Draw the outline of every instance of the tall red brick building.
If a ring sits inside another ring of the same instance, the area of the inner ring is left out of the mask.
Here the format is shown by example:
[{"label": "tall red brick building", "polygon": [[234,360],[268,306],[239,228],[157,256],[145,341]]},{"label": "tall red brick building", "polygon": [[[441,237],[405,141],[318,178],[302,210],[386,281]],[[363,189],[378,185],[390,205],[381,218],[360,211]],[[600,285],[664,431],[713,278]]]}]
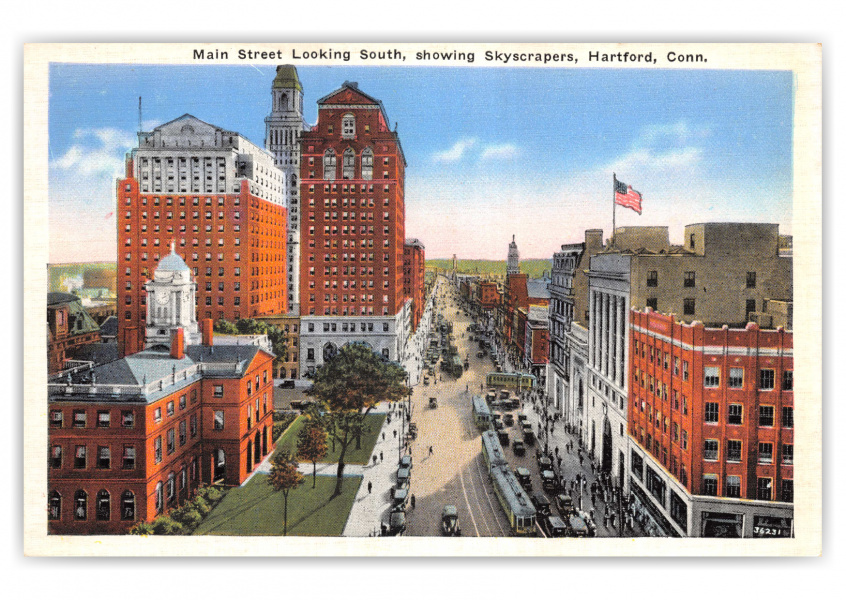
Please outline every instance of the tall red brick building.
[{"label": "tall red brick building", "polygon": [[425,247],[418,239],[409,239],[405,241],[403,261],[403,290],[406,297],[412,299],[411,316],[412,314],[411,330],[416,331],[423,314],[425,300],[424,295],[425,269]]},{"label": "tall red brick building", "polygon": [[781,537],[793,535],[793,333],[782,329],[762,330],[753,322],[743,329],[709,328],[698,322],[687,324],[646,308],[646,312],[630,311],[630,377],[628,411],[632,492],[638,502],[669,534],[699,537]]},{"label": "tall red brick building", "polygon": [[381,102],[359,90],[356,83],[346,81],[342,87],[319,100],[317,125],[302,133],[300,183],[302,207],[300,279],[300,366],[304,373],[312,372],[347,343],[365,343],[387,360],[402,361],[409,332],[411,301],[403,290],[403,256],[405,237],[405,211],[404,196],[406,163],[397,133],[390,129],[388,116]]},{"label": "tall red brick building", "polygon": [[118,341],[122,356],[143,349],[147,298],[144,286],[160,258],[166,255],[172,242],[191,270],[198,287],[196,298],[197,317],[230,320],[286,312],[288,306],[286,268],[286,240],[287,212],[284,205],[283,177],[270,154],[237,133],[208,124],[190,115],[184,115],[149,132],[139,133],[139,144],[127,159],[125,177],[117,182],[118,240]]}]

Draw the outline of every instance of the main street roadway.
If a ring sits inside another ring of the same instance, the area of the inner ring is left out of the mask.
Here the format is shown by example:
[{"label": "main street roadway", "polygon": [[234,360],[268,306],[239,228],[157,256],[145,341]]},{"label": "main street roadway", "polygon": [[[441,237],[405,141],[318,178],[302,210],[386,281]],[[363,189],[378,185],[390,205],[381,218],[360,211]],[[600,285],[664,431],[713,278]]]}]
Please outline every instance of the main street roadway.
[{"label": "main street roadway", "polygon": [[[435,310],[453,323],[455,341],[462,359],[470,354],[470,368],[458,380],[436,368],[436,378],[443,380],[415,386],[412,398],[412,421],[417,423],[418,437],[412,444],[413,467],[410,488],[416,499],[416,507],[408,511],[407,536],[440,536],[441,511],[446,504],[457,506],[463,536],[510,536],[509,523],[493,489],[481,451],[481,434],[474,424],[472,412],[472,394],[480,394],[480,384],[484,384],[486,374],[494,370],[490,357],[476,358],[477,342],[469,342],[467,326],[473,321],[461,311],[452,285],[442,280]],[[532,469],[535,489],[540,489],[533,446],[529,446],[526,457],[514,457],[509,447],[505,451],[512,467],[526,466]],[[433,396],[438,399],[438,407],[434,409],[428,407],[428,399]],[[510,435],[515,429],[508,427]]]}]

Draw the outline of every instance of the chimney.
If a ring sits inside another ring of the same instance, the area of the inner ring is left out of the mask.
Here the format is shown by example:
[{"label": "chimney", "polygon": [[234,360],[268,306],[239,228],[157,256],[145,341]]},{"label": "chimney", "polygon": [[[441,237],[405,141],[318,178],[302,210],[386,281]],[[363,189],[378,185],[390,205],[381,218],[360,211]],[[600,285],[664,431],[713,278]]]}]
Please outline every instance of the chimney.
[{"label": "chimney", "polygon": [[205,318],[207,319],[202,319],[200,323],[202,335],[202,345],[207,346],[213,346],[213,321],[209,318]]},{"label": "chimney", "polygon": [[178,328],[173,331],[173,335],[171,343],[170,356],[175,359],[180,359],[184,358],[185,352],[184,332],[183,328]]}]

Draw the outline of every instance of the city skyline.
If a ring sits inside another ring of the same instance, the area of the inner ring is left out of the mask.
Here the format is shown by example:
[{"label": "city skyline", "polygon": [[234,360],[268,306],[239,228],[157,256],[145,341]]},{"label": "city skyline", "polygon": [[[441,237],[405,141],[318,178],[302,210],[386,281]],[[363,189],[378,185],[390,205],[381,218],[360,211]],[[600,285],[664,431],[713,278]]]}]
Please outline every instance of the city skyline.
[{"label": "city skyline", "polygon": [[[363,91],[384,101],[393,128],[397,123],[407,161],[407,236],[422,240],[431,258],[445,258],[455,253],[464,258],[503,259],[511,235],[515,235],[523,258],[548,258],[563,243],[579,240],[586,228],[611,229],[612,173],[643,193],[643,216],[624,209],[617,211],[617,226],[669,224],[671,240],[679,241],[684,224],[708,221],[778,222],[782,233],[792,234],[792,80],[789,71],[692,71],[314,67],[297,67],[304,89],[305,120],[316,123],[316,101],[348,81],[358,81]],[[113,260],[116,252],[114,184],[123,171],[123,155],[137,144],[138,96],[143,96],[144,131],[188,113],[204,121],[238,132],[263,147],[264,119],[270,111],[269,87],[276,65],[181,67],[53,64],[50,73],[50,263]]]}]

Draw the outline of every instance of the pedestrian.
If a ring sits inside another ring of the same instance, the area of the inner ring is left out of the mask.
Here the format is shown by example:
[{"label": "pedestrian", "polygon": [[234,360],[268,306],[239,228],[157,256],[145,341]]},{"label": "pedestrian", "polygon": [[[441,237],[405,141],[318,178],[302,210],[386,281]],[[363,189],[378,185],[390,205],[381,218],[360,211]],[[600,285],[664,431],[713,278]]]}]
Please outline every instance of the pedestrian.
[{"label": "pedestrian", "polygon": [[583,463],[583,457],[580,453],[579,457],[579,461],[580,467]]},{"label": "pedestrian", "polygon": [[375,465],[377,463],[378,457],[375,453],[373,456],[373,464]]},{"label": "pedestrian", "polygon": [[430,446],[429,449],[429,456],[432,456],[433,454],[433,446]]},{"label": "pedestrian", "polygon": [[384,458],[383,460],[383,453],[381,450],[379,454],[380,462],[383,462]]},{"label": "pedestrian", "polygon": [[610,516],[611,524],[612,527],[616,527],[616,513],[612,512]]},{"label": "pedestrian", "polygon": [[397,431],[395,428],[393,431],[393,435],[396,440],[397,437]]},{"label": "pedestrian", "polygon": [[561,469],[562,459],[561,455],[560,457],[559,455],[557,458],[557,463],[559,470]]},{"label": "pedestrian", "polygon": [[367,486],[368,492],[369,495],[372,491],[372,482],[369,481]]},{"label": "pedestrian", "polygon": [[589,512],[590,517],[591,521],[594,521],[595,519],[595,509],[592,507]]},{"label": "pedestrian", "polygon": [[382,436],[383,441],[385,441],[385,434],[383,431]]},{"label": "pedestrian", "polygon": [[410,499],[412,511],[415,508],[416,504],[416,499],[414,494],[412,494]]},{"label": "pedestrian", "polygon": [[604,516],[603,523],[605,528],[607,529],[609,524],[609,517],[607,514]]},{"label": "pedestrian", "polygon": [[560,456],[559,455],[559,448],[557,445],[554,450],[556,457]]},{"label": "pedestrian", "polygon": [[591,504],[594,505],[596,504],[596,495],[595,493],[591,493]]}]

